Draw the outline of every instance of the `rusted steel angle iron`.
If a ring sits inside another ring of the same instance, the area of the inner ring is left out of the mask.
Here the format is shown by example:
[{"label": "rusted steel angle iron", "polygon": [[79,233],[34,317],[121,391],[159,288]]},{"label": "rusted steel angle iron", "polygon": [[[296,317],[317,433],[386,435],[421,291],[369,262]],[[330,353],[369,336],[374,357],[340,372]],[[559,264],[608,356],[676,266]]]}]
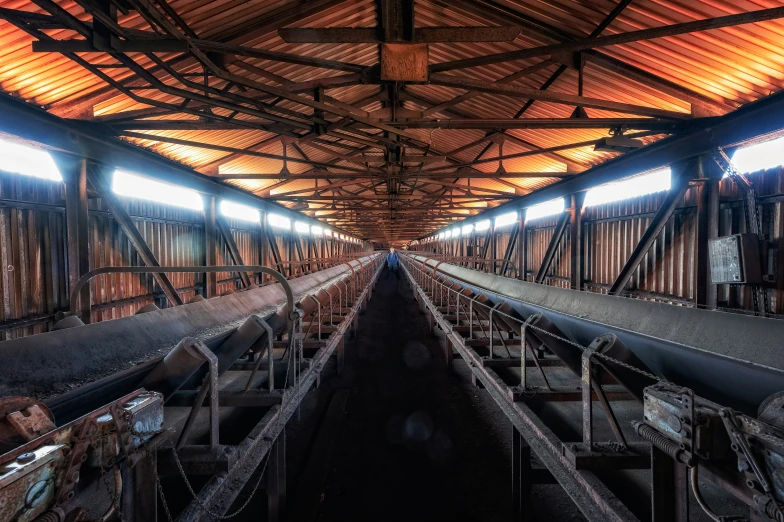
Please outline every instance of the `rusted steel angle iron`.
[{"label": "rusted steel angle iron", "polygon": [[523,403],[514,401],[508,387],[495,373],[492,369],[484,366],[480,357],[470,348],[466,346],[463,337],[453,331],[452,326],[438,310],[438,306],[432,302],[408,271],[403,270],[413,287],[451,343],[502,410],[519,431],[534,452],[572,499],[587,519],[593,521],[602,521],[632,522],[638,520],[629,510],[607,487],[594,473],[584,470],[575,470],[569,463],[562,450],[563,443],[528,406]]},{"label": "rusted steel angle iron", "polygon": [[370,289],[377,279],[383,264],[379,264],[370,282],[365,287],[337,329],[328,339],[325,346],[319,349],[314,356],[308,369],[302,374],[298,385],[289,389],[281,406],[274,406],[261,420],[242,443],[235,448],[238,453],[235,466],[227,471],[215,474],[200,491],[198,495],[178,517],[176,522],[211,520],[212,518],[201,506],[210,506],[211,511],[225,514],[250,478],[255,469],[260,465],[286,424],[314,383],[327,362],[350,327],[363,304],[370,295]]}]

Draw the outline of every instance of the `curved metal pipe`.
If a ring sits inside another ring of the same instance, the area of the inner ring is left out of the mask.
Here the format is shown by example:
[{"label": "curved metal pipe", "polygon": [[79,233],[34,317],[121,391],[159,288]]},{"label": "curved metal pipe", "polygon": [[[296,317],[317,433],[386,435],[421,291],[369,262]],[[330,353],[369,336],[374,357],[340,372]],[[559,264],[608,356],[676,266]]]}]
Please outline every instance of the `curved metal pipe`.
[{"label": "curved metal pipe", "polygon": [[71,291],[69,304],[71,315],[78,316],[77,309],[78,296],[81,288],[97,275],[112,273],[201,273],[228,272],[258,272],[270,275],[276,279],[283,285],[287,298],[288,310],[292,311],[294,307],[294,296],[286,278],[279,272],[271,268],[260,265],[225,265],[221,266],[194,266],[190,267],[176,266],[134,267],[103,267],[95,269],[82,276]]}]

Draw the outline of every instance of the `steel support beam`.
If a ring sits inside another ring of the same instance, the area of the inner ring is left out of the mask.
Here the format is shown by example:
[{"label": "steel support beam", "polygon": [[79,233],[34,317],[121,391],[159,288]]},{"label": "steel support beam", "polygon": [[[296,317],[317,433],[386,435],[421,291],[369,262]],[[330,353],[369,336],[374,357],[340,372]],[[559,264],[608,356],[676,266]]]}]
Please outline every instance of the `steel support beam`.
[{"label": "steel support beam", "polygon": [[[99,170],[89,177],[92,183],[109,209],[112,215],[131,242],[145,265],[150,267],[161,266],[117,196],[113,192],[106,178],[106,173]],[[175,306],[184,304],[168,276],[164,273],[153,273],[154,278],[165,294],[170,303]]]},{"label": "steel support beam", "polygon": [[552,263],[556,252],[569,222],[570,214],[567,212],[563,212],[559,217],[556,226],[541,264],[535,278],[535,283],[543,283]]},{"label": "steel support beam", "polygon": [[539,100],[553,103],[571,105],[649,116],[680,119],[689,117],[689,114],[649,107],[586,97],[553,92],[515,85],[489,82],[466,77],[461,77],[440,73],[434,73],[430,75],[430,82],[435,85],[499,95],[525,98],[529,100]]},{"label": "steel support beam", "polygon": [[658,141],[639,150],[625,154],[594,167],[580,174],[538,190],[530,194],[517,198],[514,202],[493,208],[491,212],[483,213],[487,218],[547,201],[554,198],[582,191],[629,176],[630,174],[644,172],[668,166],[693,157],[713,151],[717,146],[727,147],[784,129],[784,93],[776,93],[755,102],[750,103],[731,113],[720,117],[707,127],[698,127]]},{"label": "steel support beam", "polygon": [[[217,229],[216,218],[216,198],[213,196],[209,196],[206,201],[204,219],[205,217],[204,236],[204,254],[206,266],[215,266],[217,263],[217,246],[216,233]],[[206,298],[217,297],[217,273],[212,272],[204,273],[204,294]]]},{"label": "steel support beam", "polygon": [[[521,28],[514,26],[504,27],[423,27],[415,29],[413,43],[482,42],[511,42],[521,33]],[[283,28],[278,30],[278,35],[287,43],[381,43],[386,40],[380,37],[378,29],[373,27],[365,28],[355,28],[338,27],[334,28]]]},{"label": "steel support beam", "polygon": [[723,174],[712,159],[704,155],[700,159],[700,173],[703,178],[698,190],[697,229],[696,305],[701,308],[712,309],[717,308],[717,286],[710,283],[710,262],[708,248],[709,240],[719,237],[719,218],[720,180]]},{"label": "steel support beam", "polygon": [[550,56],[556,54],[569,53],[604,47],[685,34],[777,19],[784,17],[784,7],[777,7],[683,23],[610,35],[571,42],[537,47],[441,63],[431,66],[431,72],[438,72],[487,65],[504,62],[527,59],[540,56]]},{"label": "steel support beam", "polygon": [[694,162],[689,162],[673,168],[671,187],[656,214],[608,292],[611,295],[619,295],[630,281],[635,271],[656,240],[688,188],[688,172],[693,168]]},{"label": "steel support beam", "polygon": [[[234,264],[241,268],[245,264],[242,259],[241,254],[232,233],[231,228],[226,218],[221,215],[216,215],[216,221],[221,234],[225,241],[230,255]],[[243,271],[238,271],[244,287],[247,288],[251,286],[251,282],[248,273]]]},{"label": "steel support beam", "polygon": [[[58,167],[65,183],[65,196],[67,239],[68,277],[68,289],[73,288],[82,276],[89,272],[89,227],[87,185],[87,163],[84,159],[53,152],[52,156]],[[91,323],[91,306],[90,285],[85,285],[79,295],[81,320],[86,324]]]},{"label": "steel support beam", "polygon": [[320,224],[305,215],[251,194],[244,190],[221,182],[161,156],[126,142],[108,136],[89,124],[61,119],[39,108],[4,95],[0,94],[0,131],[84,158],[108,168],[139,172],[224,199],[228,199],[263,210],[269,210],[294,219],[303,219],[313,224]]},{"label": "steel support beam", "polygon": [[571,288],[577,290],[582,290],[582,286],[584,277],[584,261],[583,224],[582,220],[583,214],[583,205],[586,193],[582,192],[571,196],[572,203],[570,211],[570,270]]}]

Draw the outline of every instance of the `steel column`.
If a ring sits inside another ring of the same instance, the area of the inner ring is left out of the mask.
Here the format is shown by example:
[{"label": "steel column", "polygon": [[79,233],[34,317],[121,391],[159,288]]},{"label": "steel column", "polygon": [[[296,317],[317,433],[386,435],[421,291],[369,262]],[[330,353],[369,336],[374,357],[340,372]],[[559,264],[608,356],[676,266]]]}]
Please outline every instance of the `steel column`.
[{"label": "steel column", "polygon": [[570,267],[571,289],[582,290],[584,267],[584,245],[582,237],[583,227],[582,219],[583,215],[583,205],[586,193],[583,192],[572,195],[572,201],[570,223]]},{"label": "steel column", "polygon": [[712,309],[717,308],[717,286],[710,283],[710,263],[708,251],[708,241],[718,237],[719,214],[720,181],[722,174],[716,166],[714,161],[708,157],[702,157],[700,163],[702,174],[704,178],[698,192],[697,254],[696,295],[696,305],[701,308]]},{"label": "steel column", "polygon": [[[217,262],[216,256],[217,252],[216,229],[216,199],[213,195],[206,199],[205,213],[204,216],[205,220],[204,233],[205,266],[215,266]],[[204,293],[206,298],[217,297],[217,273],[210,272],[204,274]]]},{"label": "steel column", "polygon": [[[75,286],[79,279],[89,271],[89,224],[87,192],[87,164],[85,159],[77,158],[56,153],[51,154],[62,174],[65,185],[65,196],[67,236],[68,276],[69,290]],[[79,307],[81,320],[86,324],[91,322],[91,305],[90,286],[86,284],[80,293],[80,303]]]}]

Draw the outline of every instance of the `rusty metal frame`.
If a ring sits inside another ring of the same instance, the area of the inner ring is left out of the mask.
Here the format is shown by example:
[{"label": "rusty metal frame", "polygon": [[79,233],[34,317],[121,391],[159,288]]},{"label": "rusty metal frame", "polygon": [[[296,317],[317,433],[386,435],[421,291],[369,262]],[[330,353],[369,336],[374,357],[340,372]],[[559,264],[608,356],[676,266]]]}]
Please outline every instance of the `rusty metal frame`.
[{"label": "rusty metal frame", "polygon": [[405,274],[419,300],[424,306],[445,335],[446,339],[468,364],[474,376],[483,386],[516,428],[542,463],[546,466],[579,508],[587,519],[593,521],[633,522],[638,520],[592,471],[584,470],[575,470],[563,452],[563,443],[525,403],[516,401],[508,391],[507,386],[490,367],[485,366],[481,358],[473,349],[466,345],[462,336],[453,330],[451,323],[442,315],[437,306],[427,294],[407,268],[403,265]]}]

